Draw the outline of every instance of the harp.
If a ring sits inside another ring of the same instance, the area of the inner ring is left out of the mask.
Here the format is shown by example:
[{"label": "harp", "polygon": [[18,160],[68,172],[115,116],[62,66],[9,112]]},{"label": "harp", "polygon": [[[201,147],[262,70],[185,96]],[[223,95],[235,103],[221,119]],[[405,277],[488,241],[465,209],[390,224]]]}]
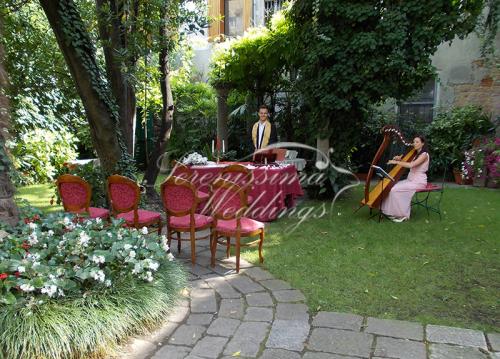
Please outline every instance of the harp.
[{"label": "harp", "polygon": [[[371,191],[370,188],[370,184],[374,174],[374,169],[370,167],[366,180],[364,190],[364,197],[361,201],[361,207],[366,205],[372,208],[378,208],[381,200],[386,197],[393,185],[397,182],[404,172],[405,168],[399,165],[395,165],[389,173],[395,180],[394,182],[384,177]],[[398,140],[406,146],[411,146],[412,144],[405,140],[398,127],[391,125],[382,127],[381,132],[384,136],[383,141],[375,155],[371,165],[377,165],[392,139]],[[414,159],[416,152],[413,148],[403,156],[402,161],[409,162]]]}]

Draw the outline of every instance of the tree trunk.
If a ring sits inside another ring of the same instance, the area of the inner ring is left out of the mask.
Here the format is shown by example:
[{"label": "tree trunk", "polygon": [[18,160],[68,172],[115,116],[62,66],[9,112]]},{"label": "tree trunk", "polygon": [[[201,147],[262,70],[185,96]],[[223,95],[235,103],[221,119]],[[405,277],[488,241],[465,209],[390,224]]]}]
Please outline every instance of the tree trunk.
[{"label": "tree trunk", "polygon": [[[12,183],[9,174],[10,162],[7,156],[7,152],[4,146],[10,122],[9,111],[9,103],[5,92],[8,82],[7,74],[4,68],[4,51],[1,41],[0,43],[0,222],[9,224],[10,225],[16,225],[19,219],[18,209],[14,200],[15,188]],[[3,22],[0,12],[0,36],[1,38]]]},{"label": "tree trunk", "polygon": [[127,176],[134,177],[133,163],[122,140],[116,103],[110,94],[96,61],[95,51],[76,6],[72,0],[40,0],[41,5],[55,34],[59,46],[64,56],[79,95],[81,99],[89,122],[91,135],[94,147],[98,155],[103,170],[107,173],[122,173]]},{"label": "tree trunk", "polygon": [[136,114],[136,101],[135,90],[126,73],[123,69],[130,69],[136,65],[136,57],[132,55],[127,59],[119,58],[115,55],[128,47],[128,36],[133,29],[132,24],[127,28],[122,21],[126,14],[129,23],[134,24],[137,18],[138,4],[136,0],[129,10],[124,8],[124,2],[120,0],[96,0],[96,4],[98,15],[99,32],[103,46],[106,66],[107,78],[109,79],[112,92],[118,106],[120,121],[120,126],[123,138],[129,154],[133,155]]},{"label": "tree trunk", "polygon": [[167,10],[167,5],[164,5],[162,17],[165,19],[164,25],[160,27],[160,37],[165,39],[166,45],[162,49],[159,55],[160,85],[162,96],[162,109],[159,130],[156,137],[154,148],[148,159],[148,163],[142,184],[146,187],[146,195],[149,203],[161,201],[154,187],[156,180],[160,170],[162,156],[164,155],[170,136],[173,124],[173,120],[174,108],[172,92],[170,82],[170,73],[169,54],[172,47],[172,41],[169,37],[169,22]]},{"label": "tree trunk", "polygon": [[227,88],[218,87],[216,90],[217,94],[217,137],[221,142],[224,141],[226,152],[229,148],[228,141],[228,127],[227,123],[229,114],[227,102],[228,95],[230,90]]}]

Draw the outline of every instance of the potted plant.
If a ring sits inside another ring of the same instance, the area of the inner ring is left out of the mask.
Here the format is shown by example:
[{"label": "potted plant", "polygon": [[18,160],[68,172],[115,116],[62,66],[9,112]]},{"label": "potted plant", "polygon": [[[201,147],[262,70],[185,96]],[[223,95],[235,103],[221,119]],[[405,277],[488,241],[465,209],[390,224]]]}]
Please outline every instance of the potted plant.
[{"label": "potted plant", "polygon": [[458,184],[464,184],[464,178],[471,178],[467,175],[463,176],[461,165],[465,159],[465,150],[471,147],[474,139],[487,133],[491,126],[490,118],[482,112],[481,108],[474,106],[467,106],[463,107],[458,107],[448,111],[440,113],[432,123],[430,128],[429,141],[429,146],[431,151],[432,159],[436,168],[443,168],[446,166],[452,166],[455,179]]},{"label": "potted plant", "polygon": [[474,186],[486,186],[496,188],[500,181],[500,138],[483,138],[476,142],[474,147],[464,153],[464,160],[462,163],[462,175],[464,180],[473,180]]},{"label": "potted plant", "polygon": [[486,173],[486,186],[493,188],[497,188],[500,184],[500,137],[496,137],[489,140],[484,146],[484,158]]}]

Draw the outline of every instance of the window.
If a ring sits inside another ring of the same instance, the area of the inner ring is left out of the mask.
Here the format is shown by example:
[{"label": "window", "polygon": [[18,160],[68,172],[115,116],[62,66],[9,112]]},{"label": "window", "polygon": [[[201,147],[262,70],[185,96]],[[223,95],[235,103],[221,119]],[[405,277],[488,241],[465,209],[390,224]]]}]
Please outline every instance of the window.
[{"label": "window", "polygon": [[225,5],[225,34],[232,37],[235,36],[242,36],[245,30],[244,25],[244,8],[245,4],[244,0],[226,0]]},{"label": "window", "polygon": [[265,18],[265,23],[268,24],[273,14],[277,12],[282,9],[285,0],[265,0],[264,4],[265,4],[264,16]]},{"label": "window", "polygon": [[422,120],[425,122],[431,122],[433,118],[435,104],[436,92],[436,82],[434,78],[426,83],[423,89],[414,96],[406,100],[399,103],[399,114],[402,119],[413,120],[417,119]]}]

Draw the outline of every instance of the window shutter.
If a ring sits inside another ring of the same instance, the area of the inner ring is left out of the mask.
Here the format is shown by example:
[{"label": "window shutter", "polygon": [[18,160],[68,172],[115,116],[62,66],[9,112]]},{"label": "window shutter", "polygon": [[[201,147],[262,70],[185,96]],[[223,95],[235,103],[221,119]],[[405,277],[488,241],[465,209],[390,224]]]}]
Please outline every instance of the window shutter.
[{"label": "window shutter", "polygon": [[211,21],[209,26],[208,37],[209,35],[209,40],[213,40],[217,38],[222,34],[224,34],[224,0],[208,0],[208,14]]}]

